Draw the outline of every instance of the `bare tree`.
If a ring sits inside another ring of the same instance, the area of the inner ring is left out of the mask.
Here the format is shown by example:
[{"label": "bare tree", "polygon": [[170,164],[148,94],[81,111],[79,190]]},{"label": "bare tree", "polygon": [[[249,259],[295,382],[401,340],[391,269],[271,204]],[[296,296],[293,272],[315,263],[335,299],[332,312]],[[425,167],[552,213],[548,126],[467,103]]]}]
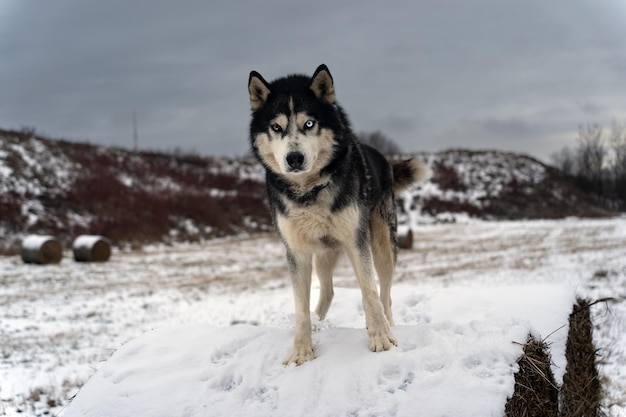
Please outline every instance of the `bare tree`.
[{"label": "bare tree", "polygon": [[564,175],[569,176],[574,176],[576,173],[576,153],[568,147],[563,147],[560,151],[556,152],[551,155],[551,159],[554,166],[560,170]]},{"label": "bare tree", "polygon": [[382,153],[387,155],[396,154],[400,154],[402,151],[400,147],[391,139],[380,131],[373,132],[360,132],[357,136],[360,142],[371,146],[377,149]]},{"label": "bare tree", "polygon": [[609,140],[613,153],[613,170],[616,177],[626,175],[626,125],[620,125],[615,122],[613,122],[611,129],[610,140]]},{"label": "bare tree", "polygon": [[599,192],[597,193],[602,195],[603,181],[603,168],[607,151],[604,143],[603,134],[603,129],[597,124],[591,125],[579,126],[578,135],[577,165],[578,169],[578,175],[589,181],[592,188]]},{"label": "bare tree", "polygon": [[578,127],[578,143],[576,148],[573,152],[567,147],[551,155],[552,163],[566,175],[570,176],[579,187],[587,192],[591,193],[606,207],[613,210],[626,210],[626,124],[622,125],[613,122],[608,138],[608,145],[605,140],[603,128],[597,124],[592,124]]},{"label": "bare tree", "polygon": [[613,154],[612,172],[615,195],[617,198],[622,200],[625,205],[626,203],[626,124],[620,125],[614,121],[611,128],[610,139],[610,143]]}]

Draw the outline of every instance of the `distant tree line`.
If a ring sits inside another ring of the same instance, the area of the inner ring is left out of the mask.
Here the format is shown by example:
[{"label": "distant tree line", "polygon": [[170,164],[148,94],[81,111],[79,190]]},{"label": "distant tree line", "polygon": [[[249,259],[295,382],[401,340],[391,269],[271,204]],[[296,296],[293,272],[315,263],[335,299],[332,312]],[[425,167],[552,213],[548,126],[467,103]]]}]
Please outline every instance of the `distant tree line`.
[{"label": "distant tree line", "polygon": [[597,124],[579,126],[578,132],[577,145],[575,149],[566,147],[551,155],[552,163],[577,184],[583,190],[592,194],[608,208],[615,210],[626,211],[626,124],[613,123],[607,131]]},{"label": "distant tree line", "polygon": [[360,142],[369,145],[373,147],[383,154],[388,155],[396,155],[402,153],[402,149],[393,140],[383,133],[379,131],[372,132],[361,132],[356,135]]}]

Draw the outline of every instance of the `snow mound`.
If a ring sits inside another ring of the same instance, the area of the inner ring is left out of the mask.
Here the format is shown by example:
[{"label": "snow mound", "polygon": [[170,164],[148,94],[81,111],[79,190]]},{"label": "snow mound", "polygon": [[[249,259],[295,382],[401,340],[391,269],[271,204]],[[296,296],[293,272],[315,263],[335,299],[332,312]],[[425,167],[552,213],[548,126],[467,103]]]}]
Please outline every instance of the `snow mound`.
[{"label": "snow mound", "polygon": [[[291,340],[291,331],[246,325],[224,328],[197,325],[157,330],[129,343],[119,350],[88,383],[73,402],[65,417],[78,416],[221,416],[368,415],[414,416],[417,404],[432,409],[428,414],[464,416],[489,415],[495,402],[503,409],[505,397],[513,391],[514,364],[522,349],[510,342],[512,338],[522,341],[526,328],[518,324],[505,329],[482,324],[463,327],[449,323],[438,326],[399,326],[394,331],[400,341],[398,347],[386,353],[374,354],[368,350],[366,333],[361,329],[336,328],[315,334],[318,358],[300,367],[285,367],[280,363]],[[455,401],[448,401],[452,393]]]},{"label": "snow mound", "polygon": [[[392,329],[399,342],[397,347],[385,353],[371,353],[367,347],[367,334],[363,328],[344,327],[348,309],[354,309],[348,325],[355,324],[354,308],[360,297],[357,289],[339,289],[338,322],[318,322],[313,337],[316,359],[299,367],[281,365],[291,348],[293,333],[290,315],[260,326],[246,324],[224,327],[197,324],[164,328],[152,331],[122,346],[96,373],[81,390],[65,412],[63,417],[142,416],[304,416],[368,415],[405,416],[501,416],[507,399],[513,391],[516,362],[522,351],[522,345],[528,334],[545,335],[566,320],[572,296],[571,288],[556,285],[532,285],[521,287],[494,288],[485,293],[479,288],[434,292],[427,296],[418,295],[407,286],[395,300],[400,324]],[[545,320],[546,309],[538,308],[550,302],[551,320]],[[535,320],[539,323],[537,329],[530,322]],[[536,316],[527,311],[537,311]]]}]

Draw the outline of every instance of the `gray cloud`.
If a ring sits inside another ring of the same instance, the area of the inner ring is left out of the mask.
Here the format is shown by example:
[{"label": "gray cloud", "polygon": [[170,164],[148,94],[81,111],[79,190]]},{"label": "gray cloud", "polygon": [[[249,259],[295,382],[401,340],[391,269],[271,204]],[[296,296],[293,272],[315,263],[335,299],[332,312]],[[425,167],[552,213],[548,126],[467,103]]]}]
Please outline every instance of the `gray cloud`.
[{"label": "gray cloud", "polygon": [[382,130],[407,150],[435,150],[451,147],[485,147],[522,151],[544,158],[574,137],[578,124],[626,119],[626,96],[623,92],[623,76],[626,63],[626,4],[620,0],[591,3],[585,0],[498,2],[483,0],[461,0],[442,2],[401,0],[392,5],[371,0],[339,2],[324,0],[300,4],[284,1],[215,2],[150,0],[91,2],[72,0],[38,3],[9,0],[0,18],[0,128],[33,126],[52,136],[119,146],[131,146],[133,109],[137,111],[142,148],[195,150],[206,154],[237,155],[247,151],[248,102],[246,84],[249,71],[255,69],[270,79],[292,72],[311,73],[320,62],[328,64],[335,79],[338,98],[350,114],[356,131]]}]

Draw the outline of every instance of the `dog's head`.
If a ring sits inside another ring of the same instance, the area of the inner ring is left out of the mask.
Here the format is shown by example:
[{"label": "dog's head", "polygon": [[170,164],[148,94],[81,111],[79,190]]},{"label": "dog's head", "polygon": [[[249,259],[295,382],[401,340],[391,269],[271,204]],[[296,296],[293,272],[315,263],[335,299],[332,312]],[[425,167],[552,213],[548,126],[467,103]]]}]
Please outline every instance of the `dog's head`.
[{"label": "dog's head", "polygon": [[331,160],[336,144],[336,132],[340,132],[342,123],[335,105],[335,93],[332,77],[326,65],[320,65],[311,78],[304,75],[292,75],[278,79],[268,84],[256,70],[250,73],[248,87],[252,112],[252,120],[250,126],[250,138],[253,152],[266,168],[286,177],[294,179],[318,174]]}]

